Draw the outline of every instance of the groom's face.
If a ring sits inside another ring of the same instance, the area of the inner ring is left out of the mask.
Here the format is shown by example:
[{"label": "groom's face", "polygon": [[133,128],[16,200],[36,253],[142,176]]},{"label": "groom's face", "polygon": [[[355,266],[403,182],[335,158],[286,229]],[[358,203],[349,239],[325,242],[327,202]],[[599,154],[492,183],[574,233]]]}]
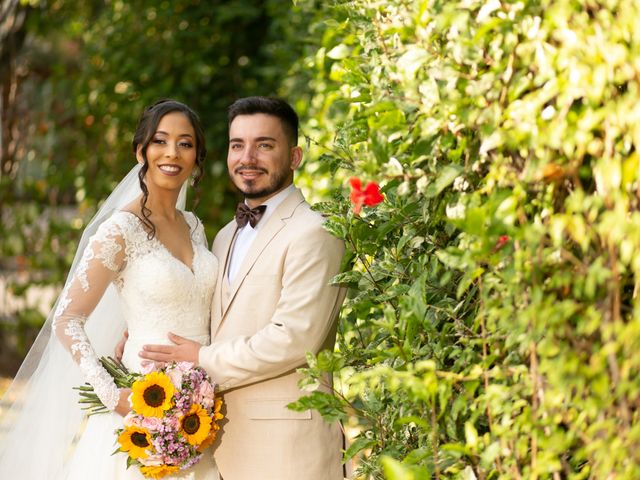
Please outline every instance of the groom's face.
[{"label": "groom's face", "polygon": [[262,203],[266,200],[291,184],[293,180],[293,172],[298,166],[301,160],[301,149],[291,143],[285,132],[280,119],[270,115],[260,113],[248,115],[239,115],[232,122],[229,129],[229,146],[227,162],[229,174],[234,184],[244,195],[249,205],[253,207]]}]

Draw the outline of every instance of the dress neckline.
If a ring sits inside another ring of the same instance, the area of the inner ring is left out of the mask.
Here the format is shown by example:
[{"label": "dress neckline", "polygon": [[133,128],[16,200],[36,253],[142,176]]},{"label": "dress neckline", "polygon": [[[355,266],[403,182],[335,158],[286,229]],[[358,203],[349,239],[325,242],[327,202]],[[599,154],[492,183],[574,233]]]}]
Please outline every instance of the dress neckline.
[{"label": "dress neckline", "polygon": [[[184,212],[180,210],[177,210],[183,217],[189,228],[190,235],[189,236],[191,247],[191,267],[172,253],[155,235],[150,241],[154,242],[172,258],[187,269],[191,274],[195,276],[195,269],[197,249],[192,237],[191,232],[192,226],[188,220]],[[124,210],[119,210],[119,212],[125,213],[135,218],[139,222],[138,224],[145,235],[146,233],[142,221],[139,216],[132,212]]]}]

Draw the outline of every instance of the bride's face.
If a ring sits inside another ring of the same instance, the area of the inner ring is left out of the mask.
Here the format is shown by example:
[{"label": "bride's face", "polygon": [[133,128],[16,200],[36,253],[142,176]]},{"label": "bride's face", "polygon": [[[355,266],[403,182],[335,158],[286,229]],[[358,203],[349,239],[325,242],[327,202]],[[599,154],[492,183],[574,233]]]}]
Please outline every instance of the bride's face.
[{"label": "bride's face", "polygon": [[[196,164],[196,139],[194,129],[189,119],[182,112],[171,112],[162,117],[152,138],[147,147],[146,153],[148,168],[145,178],[147,185],[152,188],[157,187],[161,189],[173,190],[180,189],[183,183],[188,179]],[[137,152],[138,162],[143,160],[140,145]]]}]

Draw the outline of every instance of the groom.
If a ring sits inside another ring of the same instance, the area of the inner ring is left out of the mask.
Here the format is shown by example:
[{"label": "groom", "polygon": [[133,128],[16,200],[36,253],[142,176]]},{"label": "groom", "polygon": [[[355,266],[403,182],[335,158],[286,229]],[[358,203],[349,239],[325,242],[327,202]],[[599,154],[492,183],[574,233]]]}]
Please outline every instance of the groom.
[{"label": "groom", "polygon": [[[236,214],[236,219],[225,226],[215,238],[212,249],[220,263],[211,316],[211,346],[204,346],[171,334],[172,346],[146,345],[140,357],[163,362],[175,360],[191,361],[203,366],[218,384],[225,400],[227,422],[213,452],[223,480],[340,480],[344,477],[341,456],[343,439],[339,423],[326,423],[316,411],[293,412],[285,406],[305,394],[297,385],[302,376],[295,370],[306,365],[305,353],[334,348],[337,318],[344,296],[343,290],[328,283],[339,271],[345,245],[323,229],[323,217],[312,210],[293,183],[293,173],[302,160],[302,149],[297,146],[298,118],[292,107],[282,100],[263,97],[251,97],[238,100],[229,107],[229,130],[228,171],[232,181],[245,197]],[[319,389],[330,393],[330,380]]]}]

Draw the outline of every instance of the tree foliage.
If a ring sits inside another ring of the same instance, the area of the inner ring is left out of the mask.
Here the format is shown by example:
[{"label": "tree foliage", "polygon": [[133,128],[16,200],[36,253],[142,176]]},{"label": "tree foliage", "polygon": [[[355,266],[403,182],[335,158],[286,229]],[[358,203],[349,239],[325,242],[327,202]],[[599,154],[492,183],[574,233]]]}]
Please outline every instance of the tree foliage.
[{"label": "tree foliage", "polygon": [[[11,1],[1,27],[7,38],[1,50],[0,86],[3,94],[2,115],[2,158],[0,180],[0,266],[11,297],[25,300],[34,286],[52,284],[59,288],[69,267],[81,231],[97,207],[135,163],[130,144],[136,123],[143,107],[161,98],[173,97],[192,106],[199,113],[206,132],[208,152],[205,179],[198,192],[199,202],[196,212],[204,221],[209,239],[231,217],[237,196],[226,175],[227,124],[226,109],[236,98],[253,94],[274,95],[289,82],[286,75],[303,48],[297,40],[298,31],[307,31],[306,18],[292,5],[274,0],[210,1],[191,0],[158,2],[147,0],[125,2],[120,0],[88,2],[33,0],[26,2]],[[17,317],[0,318],[0,343],[5,354],[11,352],[19,359],[43,320],[43,312],[31,303],[17,312]],[[15,365],[0,365],[0,370],[11,372]]]},{"label": "tree foliage", "polygon": [[[352,287],[342,314],[339,350],[311,358],[306,380],[312,384],[327,370],[339,377],[340,402],[316,393],[298,402],[297,408],[314,406],[330,418],[357,418],[361,433],[345,455],[361,454],[361,477],[398,479],[459,478],[637,478],[640,474],[638,403],[640,388],[640,321],[637,297],[640,284],[638,66],[640,9],[634,2],[616,1],[359,1],[330,3],[312,28],[319,47],[303,64],[312,70],[309,134],[318,145],[320,169],[330,169],[342,194],[320,208],[331,216],[327,228],[347,241],[350,265],[335,281]],[[346,177],[379,181],[387,200],[355,216],[346,196]]]}]

